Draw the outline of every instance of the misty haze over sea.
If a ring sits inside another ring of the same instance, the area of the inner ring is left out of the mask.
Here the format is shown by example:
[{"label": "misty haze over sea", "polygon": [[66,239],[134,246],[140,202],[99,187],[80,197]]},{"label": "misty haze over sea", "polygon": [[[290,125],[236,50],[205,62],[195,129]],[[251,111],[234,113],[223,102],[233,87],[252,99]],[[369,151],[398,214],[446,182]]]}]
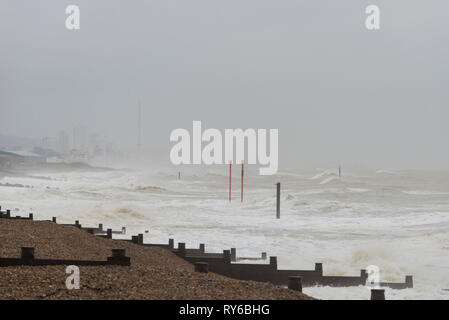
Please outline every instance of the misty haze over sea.
[{"label": "misty haze over sea", "polygon": [[382,28],[374,33],[364,27],[366,1],[305,1],[287,0],[276,2],[270,0],[228,1],[219,5],[205,0],[173,1],[139,1],[132,4],[121,0],[71,1],[81,9],[81,29],[73,32],[66,29],[64,23],[66,2],[51,0],[37,2],[5,0],[0,3],[0,101],[1,135],[35,138],[41,141],[45,137],[58,139],[60,129],[71,133],[74,127],[83,127],[127,152],[137,149],[139,100],[142,106],[142,148],[150,159],[167,162],[170,147],[169,134],[175,128],[191,129],[192,120],[201,120],[206,128],[279,128],[280,167],[301,167],[334,166],[339,163],[380,168],[449,168],[449,127],[446,122],[449,117],[448,65],[449,47],[447,40],[449,33],[447,14],[449,5],[446,1],[434,1],[432,7],[418,1],[375,1],[382,11]]}]

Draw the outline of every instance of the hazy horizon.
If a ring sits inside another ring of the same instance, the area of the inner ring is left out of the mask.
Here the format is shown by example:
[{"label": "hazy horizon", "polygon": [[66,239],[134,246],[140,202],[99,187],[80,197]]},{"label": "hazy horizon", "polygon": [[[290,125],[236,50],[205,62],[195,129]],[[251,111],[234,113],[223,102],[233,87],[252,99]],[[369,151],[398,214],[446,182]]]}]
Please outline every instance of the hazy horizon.
[{"label": "hazy horizon", "polygon": [[[279,128],[279,168],[315,167],[335,165],[383,168],[449,169],[449,91],[447,85],[449,78],[449,18],[449,1],[432,1],[432,6],[420,1],[330,1],[274,1],[262,0],[214,2],[202,0],[135,1],[131,3],[123,0],[71,1],[41,1],[5,0],[0,3],[0,135],[40,139],[45,136],[57,137],[60,130],[70,131],[77,126],[85,126],[89,132],[97,133],[127,151],[137,147],[137,109],[140,100],[142,107],[142,150],[156,159],[169,164],[170,132],[178,127],[192,130],[192,120],[202,120],[204,128]],[[70,4],[79,5],[81,12],[81,30],[69,32],[65,27],[65,7]],[[369,32],[365,27],[365,6],[375,4],[381,8],[381,30]]]}]

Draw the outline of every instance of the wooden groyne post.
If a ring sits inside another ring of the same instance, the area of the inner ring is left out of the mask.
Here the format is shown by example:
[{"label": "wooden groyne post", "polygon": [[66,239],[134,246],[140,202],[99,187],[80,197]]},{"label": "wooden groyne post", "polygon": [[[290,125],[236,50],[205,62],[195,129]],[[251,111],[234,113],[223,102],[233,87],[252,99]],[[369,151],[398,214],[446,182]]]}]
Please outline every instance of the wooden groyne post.
[{"label": "wooden groyne post", "polygon": [[112,249],[112,256],[107,258],[107,261],[112,264],[115,264],[129,266],[130,264],[130,258],[126,256],[126,249],[120,248],[118,249]]},{"label": "wooden groyne post", "polygon": [[371,289],[371,300],[385,300],[385,290],[383,289]]},{"label": "wooden groyne post", "polygon": [[288,287],[289,289],[297,291],[302,292],[302,277],[300,276],[289,276],[288,279]]},{"label": "wooden groyne post", "polygon": [[232,259],[231,258],[231,250],[223,250],[223,259],[226,263],[230,263]]},{"label": "wooden groyne post", "polygon": [[323,275],[323,264],[321,263],[315,263],[315,272],[319,274],[320,277],[324,276]]},{"label": "wooden groyne post", "polygon": [[406,275],[405,279],[406,287],[409,288],[413,288],[413,276],[411,275]]},{"label": "wooden groyne post", "polygon": [[271,267],[275,270],[277,270],[277,257],[275,256],[270,256],[270,258],[269,263]]},{"label": "wooden groyne post", "polygon": [[206,273],[208,273],[208,263],[206,262],[197,262],[194,264],[194,268],[195,272]]},{"label": "wooden groyne post", "polygon": [[231,248],[231,261],[233,262],[237,261],[236,252],[236,248]]},{"label": "wooden groyne post", "polygon": [[186,247],[185,243],[183,243],[179,242],[178,245],[178,253],[181,257],[185,257],[186,255]]},{"label": "wooden groyne post", "polygon": [[21,259],[26,260],[34,260],[34,247],[22,247],[21,250]]}]

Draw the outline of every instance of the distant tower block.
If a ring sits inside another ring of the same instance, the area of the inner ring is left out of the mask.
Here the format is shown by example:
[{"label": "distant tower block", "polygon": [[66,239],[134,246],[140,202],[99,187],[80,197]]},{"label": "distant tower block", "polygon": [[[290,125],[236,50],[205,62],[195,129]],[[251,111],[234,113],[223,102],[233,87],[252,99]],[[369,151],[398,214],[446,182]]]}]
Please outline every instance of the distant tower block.
[{"label": "distant tower block", "polygon": [[67,154],[69,151],[69,136],[67,132],[65,131],[61,131],[59,135],[59,149],[60,153],[65,154]]}]

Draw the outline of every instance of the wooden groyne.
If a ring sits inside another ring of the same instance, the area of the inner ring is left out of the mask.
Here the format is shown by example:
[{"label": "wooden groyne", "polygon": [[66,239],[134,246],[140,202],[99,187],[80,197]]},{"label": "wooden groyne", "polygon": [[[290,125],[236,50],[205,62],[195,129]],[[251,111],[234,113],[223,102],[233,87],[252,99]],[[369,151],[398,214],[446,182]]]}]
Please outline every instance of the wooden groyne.
[{"label": "wooden groyne", "polygon": [[0,208],[0,219],[2,218],[11,219],[28,220],[33,220],[33,213],[29,213],[29,215],[28,217],[14,216],[11,215],[11,210],[8,209],[4,211],[1,211],[1,205]]},{"label": "wooden groyne", "polygon": [[[278,269],[276,256],[269,256],[269,262],[264,264],[256,263],[249,264],[236,262],[243,260],[267,260],[267,253],[263,251],[260,257],[238,257],[236,248],[226,249],[219,253],[206,252],[206,244],[200,244],[198,248],[187,248],[186,243],[180,241],[176,248],[174,239],[169,239],[167,244],[160,244],[144,243],[143,234],[137,234],[128,239],[116,239],[116,241],[125,241],[148,247],[159,247],[170,251],[187,261],[195,265],[199,264],[198,270],[205,270],[239,280],[250,280],[270,283],[282,286],[289,286],[289,281],[298,286],[298,281],[302,282],[300,287],[320,286],[343,287],[366,285],[368,278],[367,270],[362,269],[359,275],[349,276],[340,276],[324,275],[322,263],[315,263],[314,269],[304,270],[292,270]],[[111,264],[130,265],[129,259],[121,249],[113,249],[113,255],[106,261],[56,260],[46,259],[33,259],[15,258],[0,258],[0,266],[13,265],[47,265],[62,264],[85,265],[100,265]],[[112,239],[113,234],[126,234],[126,228],[116,232],[109,228],[105,231],[102,223],[97,227],[83,227],[78,220],[73,224],[66,224],[103,238]],[[413,288],[413,279],[412,275],[407,275],[404,282],[381,282],[377,284],[381,287],[386,287],[394,289],[400,289]],[[0,206],[0,218],[11,219],[23,219],[34,220],[31,212],[29,217],[11,217],[10,210],[2,211]],[[52,221],[56,223],[57,218],[53,217]]]},{"label": "wooden groyne", "polygon": [[[277,262],[277,257],[271,256],[268,264],[251,264],[231,263],[231,257],[230,250],[224,250],[222,255],[203,253],[205,254],[189,254],[184,243],[178,243],[178,249],[172,251],[191,263],[206,262],[209,264],[209,271],[240,280],[250,280],[264,282],[268,282],[278,285],[287,286],[289,277],[298,276],[302,278],[302,285],[306,287],[315,286],[347,287],[354,286],[366,285],[368,278],[366,270],[362,269],[359,276],[335,276],[323,275],[323,263],[315,263],[314,269],[306,270],[288,270],[278,269]],[[382,282],[378,284],[382,287],[388,287],[394,289],[404,289],[413,287],[413,280],[412,276],[406,276],[404,283]],[[180,251],[179,246],[182,246]]]},{"label": "wooden groyne", "polygon": [[0,267],[15,266],[19,266],[23,265],[30,266],[68,265],[85,266],[98,266],[113,265],[130,266],[130,258],[126,256],[126,252],[125,249],[112,249],[112,255],[108,257],[106,261],[84,260],[76,260],[54,259],[36,259],[34,255],[34,247],[21,247],[21,258],[4,258],[0,257]]}]

